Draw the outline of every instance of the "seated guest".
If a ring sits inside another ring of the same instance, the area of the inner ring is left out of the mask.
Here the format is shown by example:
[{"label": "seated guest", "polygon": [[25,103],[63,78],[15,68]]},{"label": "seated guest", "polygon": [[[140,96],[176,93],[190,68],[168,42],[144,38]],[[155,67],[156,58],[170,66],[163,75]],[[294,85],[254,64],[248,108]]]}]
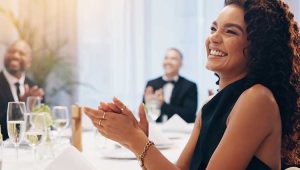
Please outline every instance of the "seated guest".
[{"label": "seated guest", "polygon": [[206,41],[207,59],[206,68],[216,73],[219,77],[219,90],[202,108],[196,120],[191,136],[178,160],[175,164],[167,159],[148,138],[148,124],[145,113],[144,107],[141,103],[139,111],[140,121],[136,120],[131,110],[124,105],[120,100],[114,98],[113,103],[101,103],[98,109],[85,108],[85,111],[92,121],[94,125],[102,135],[121,144],[133,152],[137,157],[143,169],[152,170],[245,170],[280,170],[291,166],[300,167],[300,161],[299,155],[300,129],[300,32],[293,15],[290,11],[288,5],[281,0],[225,0],[225,6],[211,26],[211,32]]},{"label": "seated guest", "polygon": [[8,102],[13,101],[23,101],[25,102],[28,96],[36,96],[43,97],[44,91],[33,83],[25,74],[25,72],[31,65],[32,58],[31,57],[31,49],[27,42],[23,40],[17,40],[8,47],[5,53],[4,60],[4,69],[0,73],[0,117],[1,131],[3,135],[4,140],[8,138],[7,129],[7,108]]},{"label": "seated guest", "polygon": [[147,101],[154,97],[159,101],[161,108],[161,116],[157,119],[158,123],[162,121],[163,117],[167,116],[169,118],[176,114],[183,118],[187,122],[193,122],[195,121],[197,106],[197,85],[190,81],[179,75],[179,71],[182,65],[183,58],[182,54],[179,50],[174,48],[169,48],[166,52],[163,63],[164,75],[153,80],[151,80],[147,83],[144,95],[144,100],[147,104]]}]

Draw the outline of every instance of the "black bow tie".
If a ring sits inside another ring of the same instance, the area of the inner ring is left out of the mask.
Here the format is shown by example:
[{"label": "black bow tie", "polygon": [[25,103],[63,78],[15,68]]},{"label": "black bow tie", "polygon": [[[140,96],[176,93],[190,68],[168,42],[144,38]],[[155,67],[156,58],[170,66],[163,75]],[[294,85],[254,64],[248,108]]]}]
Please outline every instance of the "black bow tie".
[{"label": "black bow tie", "polygon": [[176,82],[175,80],[169,80],[167,81],[163,80],[164,82],[164,84],[170,83],[174,85]]}]

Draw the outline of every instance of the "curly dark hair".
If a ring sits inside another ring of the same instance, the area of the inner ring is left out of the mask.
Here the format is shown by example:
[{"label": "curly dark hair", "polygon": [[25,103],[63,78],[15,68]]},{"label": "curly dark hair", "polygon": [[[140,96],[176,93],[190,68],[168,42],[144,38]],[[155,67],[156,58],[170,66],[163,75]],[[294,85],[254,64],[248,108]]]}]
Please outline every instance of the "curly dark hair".
[{"label": "curly dark hair", "polygon": [[271,90],[279,106],[282,124],[282,159],[283,165],[292,166],[300,166],[300,101],[299,97],[300,91],[300,35],[299,28],[294,19],[294,15],[291,13],[287,4],[280,0],[225,0],[225,5],[235,4],[243,8],[245,12],[244,19],[247,26],[247,37],[249,44],[244,51],[246,52],[249,58],[247,80],[250,85],[258,83],[262,84]]}]

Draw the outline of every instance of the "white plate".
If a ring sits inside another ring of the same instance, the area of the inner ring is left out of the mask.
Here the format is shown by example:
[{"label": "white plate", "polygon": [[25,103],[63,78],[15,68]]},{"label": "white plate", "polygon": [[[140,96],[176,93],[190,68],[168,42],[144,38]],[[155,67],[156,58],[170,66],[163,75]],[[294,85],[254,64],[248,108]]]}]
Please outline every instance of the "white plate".
[{"label": "white plate", "polygon": [[[100,153],[102,157],[106,158],[115,159],[136,159],[136,157],[130,150],[120,147],[122,148],[106,149],[102,149]],[[175,143],[167,143],[163,144],[157,144],[155,145],[157,149],[162,150],[171,148],[174,144]]]},{"label": "white plate", "polygon": [[167,149],[171,148],[174,144],[175,143],[166,143],[164,144],[155,144],[156,148],[162,150],[163,149]]},{"label": "white plate", "polygon": [[102,158],[103,157],[113,159],[136,159],[136,156],[130,151],[126,149],[122,148],[116,148],[114,149],[106,149],[101,151]]},{"label": "white plate", "polygon": [[167,132],[169,133],[165,133],[165,135],[168,139],[172,140],[181,139],[185,137],[186,135],[186,134],[175,132]]},{"label": "white plate", "polygon": [[186,124],[185,126],[175,126],[173,125],[171,126],[167,124],[162,125],[162,130],[163,132],[167,132],[178,133],[191,134],[191,133],[193,129],[194,125],[193,123],[188,123],[190,124]]}]

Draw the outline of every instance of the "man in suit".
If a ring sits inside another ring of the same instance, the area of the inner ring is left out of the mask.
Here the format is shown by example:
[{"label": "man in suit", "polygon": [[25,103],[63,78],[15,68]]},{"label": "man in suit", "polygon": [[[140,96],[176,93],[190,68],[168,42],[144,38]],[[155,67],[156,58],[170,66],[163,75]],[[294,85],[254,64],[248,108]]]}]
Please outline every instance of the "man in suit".
[{"label": "man in suit", "polygon": [[164,117],[170,118],[175,114],[177,114],[187,122],[193,122],[195,121],[197,106],[197,85],[190,81],[179,75],[179,71],[182,65],[183,58],[182,54],[177,48],[171,48],[167,50],[163,61],[164,75],[153,80],[151,80],[147,83],[144,95],[144,101],[147,103],[151,98],[156,97],[159,101],[161,108],[161,116],[157,120],[157,122],[161,122]]},{"label": "man in suit", "polygon": [[25,72],[31,65],[32,58],[31,57],[31,49],[27,42],[23,40],[17,40],[10,45],[7,49],[5,53],[4,60],[4,69],[0,73],[0,117],[1,131],[4,140],[8,138],[7,127],[7,108],[8,102],[13,101],[26,101],[27,97],[32,96],[36,96],[43,97],[44,91],[33,83],[25,74]]}]

